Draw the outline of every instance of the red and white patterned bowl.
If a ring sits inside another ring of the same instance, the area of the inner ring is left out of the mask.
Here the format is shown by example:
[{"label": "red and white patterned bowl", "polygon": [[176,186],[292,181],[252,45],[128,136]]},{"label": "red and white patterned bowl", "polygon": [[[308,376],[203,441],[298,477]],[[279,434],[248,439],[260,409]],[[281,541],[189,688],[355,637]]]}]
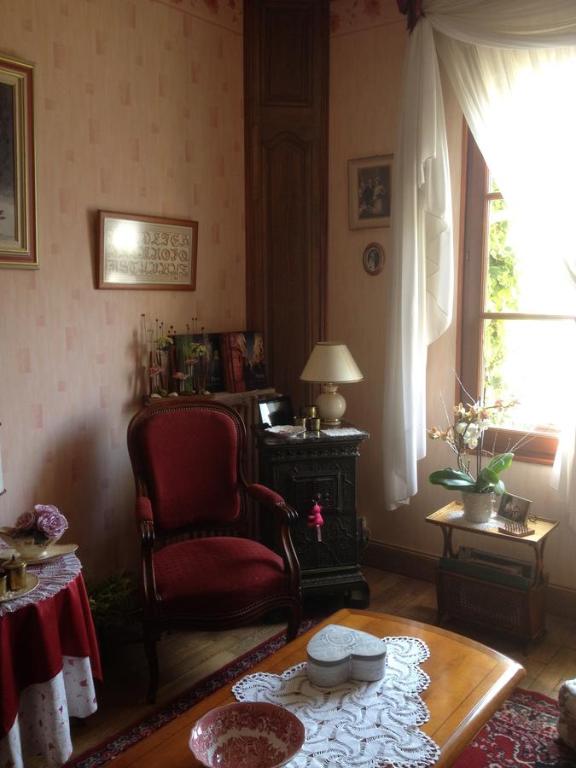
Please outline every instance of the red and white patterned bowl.
[{"label": "red and white patterned bowl", "polygon": [[301,748],[305,738],[305,730],[301,721],[289,711],[277,705],[266,703],[239,702],[212,709],[197,721],[191,732],[189,746],[195,758],[207,768],[278,768],[288,762]]}]

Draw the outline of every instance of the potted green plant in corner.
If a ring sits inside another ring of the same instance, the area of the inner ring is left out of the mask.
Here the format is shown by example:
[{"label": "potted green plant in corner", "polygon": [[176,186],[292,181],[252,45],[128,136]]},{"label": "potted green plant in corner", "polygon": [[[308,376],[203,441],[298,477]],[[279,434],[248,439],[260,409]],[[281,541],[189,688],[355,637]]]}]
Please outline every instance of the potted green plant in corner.
[{"label": "potted green plant in corner", "polygon": [[141,641],[140,612],[136,579],[131,573],[123,572],[113,575],[97,585],[89,587],[88,592],[91,611],[99,642],[101,652],[105,660],[113,654],[118,646]]},{"label": "potted green plant in corner", "polygon": [[429,481],[433,484],[461,492],[465,517],[472,522],[486,522],[492,514],[494,494],[501,495],[505,490],[505,486],[499,475],[510,466],[515,455],[511,452],[491,456],[484,467],[482,466],[484,458],[490,455],[483,449],[483,436],[487,428],[494,425],[494,416],[513,406],[515,402],[505,403],[498,401],[490,406],[475,402],[467,406],[460,403],[454,407],[454,421],[445,431],[435,427],[427,431],[431,440],[443,440],[456,456],[456,468],[447,468],[435,471],[429,475]]}]

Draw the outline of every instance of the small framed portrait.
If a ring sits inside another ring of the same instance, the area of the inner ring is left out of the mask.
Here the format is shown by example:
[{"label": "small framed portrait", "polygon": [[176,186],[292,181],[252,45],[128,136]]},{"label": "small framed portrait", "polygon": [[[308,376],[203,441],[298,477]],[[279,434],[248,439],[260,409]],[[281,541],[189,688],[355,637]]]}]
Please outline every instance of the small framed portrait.
[{"label": "small framed portrait", "polygon": [[363,266],[366,273],[372,276],[378,275],[383,269],[385,258],[384,248],[378,242],[371,242],[364,249],[362,257]]},{"label": "small framed portrait", "polygon": [[528,518],[528,512],[531,502],[530,500],[504,492],[502,495],[498,511],[498,516],[504,520],[520,525],[525,526]]},{"label": "small framed portrait", "polygon": [[382,227],[390,227],[391,189],[392,155],[353,159],[348,162],[349,182],[349,225],[351,229]]}]

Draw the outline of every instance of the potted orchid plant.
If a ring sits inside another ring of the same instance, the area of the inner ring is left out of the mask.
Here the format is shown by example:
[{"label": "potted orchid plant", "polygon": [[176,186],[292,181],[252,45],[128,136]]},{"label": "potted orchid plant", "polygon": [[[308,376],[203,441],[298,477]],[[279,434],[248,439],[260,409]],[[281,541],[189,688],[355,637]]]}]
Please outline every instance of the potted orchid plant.
[{"label": "potted orchid plant", "polygon": [[492,456],[483,467],[483,459],[490,454],[483,449],[483,439],[485,431],[494,424],[496,415],[516,404],[514,400],[508,403],[498,400],[492,405],[486,405],[478,401],[467,405],[460,403],[454,407],[453,422],[444,430],[434,427],[428,430],[428,436],[433,440],[442,440],[456,456],[456,468],[450,467],[432,472],[429,476],[430,483],[462,492],[465,514],[468,519],[478,522],[486,521],[491,516],[493,495],[501,495],[505,490],[505,486],[500,477],[501,473],[510,467],[514,457],[512,451]]}]

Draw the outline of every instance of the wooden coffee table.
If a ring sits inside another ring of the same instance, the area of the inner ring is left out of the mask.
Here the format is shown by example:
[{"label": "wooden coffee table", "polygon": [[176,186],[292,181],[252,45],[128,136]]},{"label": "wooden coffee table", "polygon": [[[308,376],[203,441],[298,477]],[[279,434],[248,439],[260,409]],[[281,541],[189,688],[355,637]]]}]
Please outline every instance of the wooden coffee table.
[{"label": "wooden coffee table", "polygon": [[[443,629],[394,616],[374,612],[341,610],[273,654],[250,670],[278,673],[306,659],[306,647],[310,637],[326,624],[340,624],[380,636],[414,636],[422,639],[429,647],[431,656],[423,665],[432,683],[422,696],[430,711],[430,721],[421,728],[441,747],[441,756],[436,766],[450,766],[476,734],[513,690],[525,674],[524,668],[513,660],[481,644]],[[156,768],[163,765],[173,768],[192,768],[200,765],[192,756],[188,747],[190,729],[200,716],[213,707],[234,701],[230,682],[180,716],[138,743],[114,760],[114,768],[133,766],[140,768]]]}]

